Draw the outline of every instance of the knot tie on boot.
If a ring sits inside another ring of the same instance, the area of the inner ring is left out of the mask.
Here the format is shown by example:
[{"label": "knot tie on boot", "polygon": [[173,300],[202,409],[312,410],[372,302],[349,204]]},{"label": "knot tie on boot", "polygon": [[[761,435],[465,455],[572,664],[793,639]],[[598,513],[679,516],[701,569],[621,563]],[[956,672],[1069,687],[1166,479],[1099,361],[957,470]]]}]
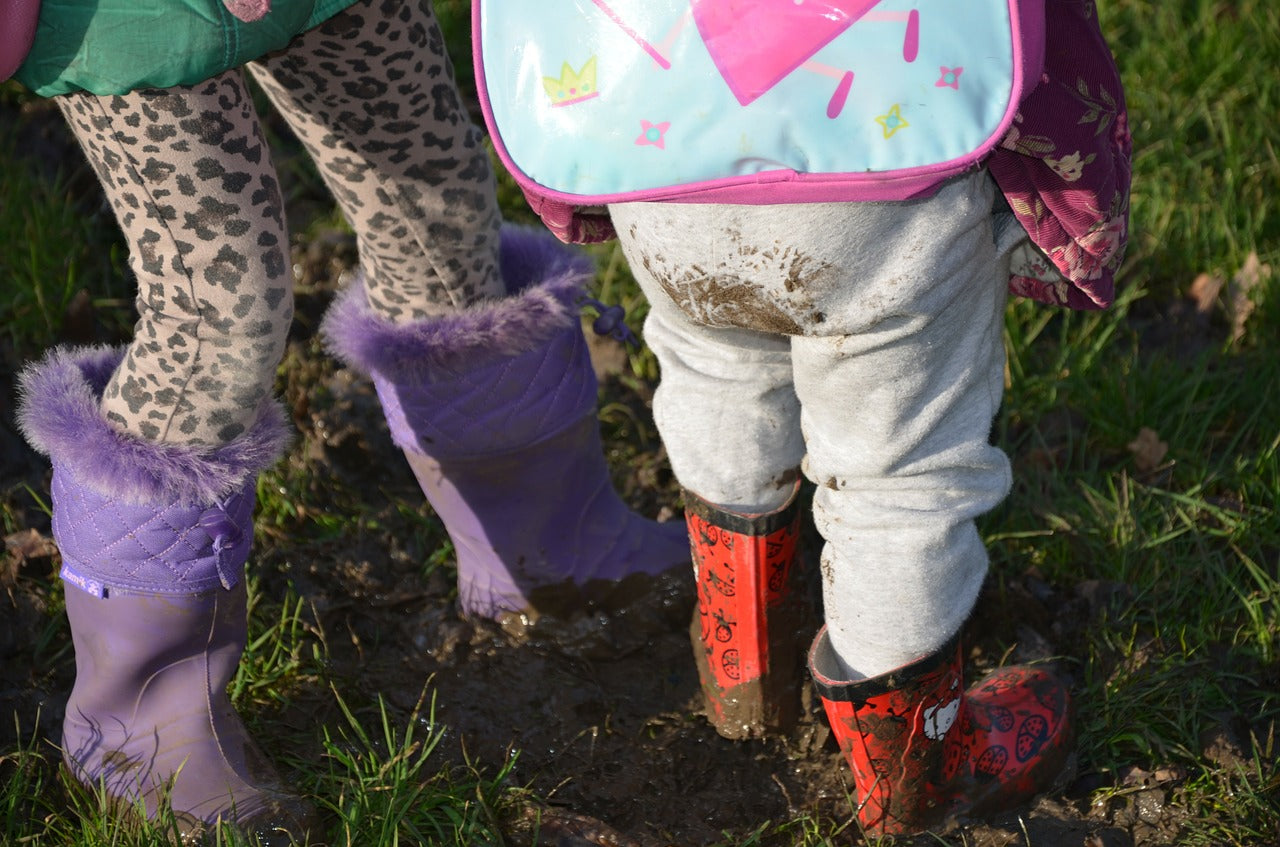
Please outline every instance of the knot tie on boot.
[{"label": "knot tie on boot", "polygon": [[217,503],[200,514],[197,524],[211,539],[212,550],[215,557],[215,567],[220,581],[224,589],[230,590],[237,583],[240,564],[234,550],[242,537],[242,530],[228,511],[228,505],[225,501]]},{"label": "knot tie on boot", "polygon": [[229,589],[239,580],[252,538],[252,515],[256,497],[253,483],[247,480],[238,492],[195,505],[173,502],[125,502],[81,482],[66,466],[55,460],[51,491],[54,503],[53,534],[63,557],[63,571],[67,581],[100,598],[117,589],[138,593],[193,594],[218,588]]}]

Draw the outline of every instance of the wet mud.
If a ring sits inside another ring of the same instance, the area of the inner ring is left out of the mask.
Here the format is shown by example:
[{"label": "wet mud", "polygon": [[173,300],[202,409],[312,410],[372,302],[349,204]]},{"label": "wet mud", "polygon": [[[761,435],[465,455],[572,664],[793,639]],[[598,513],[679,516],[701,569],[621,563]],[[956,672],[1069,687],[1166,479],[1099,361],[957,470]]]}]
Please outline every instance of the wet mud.
[{"label": "wet mud", "polygon": [[[260,516],[258,545],[251,566],[264,597],[296,591],[327,651],[326,677],[284,693],[284,705],[249,716],[258,732],[307,740],[290,756],[319,756],[319,726],[343,724],[333,688],[348,702],[387,702],[393,720],[408,720],[424,691],[434,698],[436,724],[447,728],[433,765],[472,766],[491,776],[511,764],[508,785],[529,789],[505,822],[511,844],[642,847],[751,843],[786,846],[799,836],[774,828],[807,813],[843,829],[840,843],[860,843],[851,816],[849,775],[808,684],[793,729],[737,742],[720,736],[708,722],[691,637],[696,592],[691,569],[573,592],[551,590],[537,595],[540,617],[511,615],[498,622],[466,620],[457,613],[448,562],[428,567],[445,536],[425,506],[412,515],[394,504],[421,502],[411,471],[391,442],[370,386],[320,355],[309,332],[328,300],[325,292],[304,293],[299,298],[300,328],[287,358],[281,390],[300,435],[280,472],[307,481],[292,525],[276,527]],[[58,558],[37,493],[47,485],[45,464],[24,446],[7,409],[0,424],[4,493],[23,526],[7,535],[0,576],[0,720],[0,745],[8,749],[21,737],[55,744],[74,668],[54,583]],[[1058,792],[994,819],[956,824],[939,836],[945,844],[1115,847],[1177,843],[1178,813],[1171,801],[1179,776],[1133,771],[1133,790],[1103,806],[1090,806],[1091,791],[1116,777],[1085,773]],[[970,677],[1000,663],[1013,643],[1015,661],[1069,652],[1076,632],[1123,595],[1124,587],[1089,582],[1064,591],[1028,573],[990,586],[968,631]],[[649,517],[679,520],[679,492],[650,423],[612,430],[607,446],[619,492]],[[812,605],[817,595],[819,541],[810,525],[802,525],[795,596]],[[334,538],[303,531],[308,513],[339,510],[366,512],[369,529]],[[645,420],[648,386],[609,377],[602,398]],[[810,604],[793,646],[798,670],[819,620]],[[327,252],[313,249],[297,259],[327,268]],[[1233,740],[1226,735],[1211,742],[1229,757]],[[938,837],[897,840],[898,844],[937,845]],[[336,238],[333,251],[351,248]]]},{"label": "wet mud", "polygon": [[[761,845],[787,845],[796,839],[795,832],[765,833],[803,814],[819,816],[830,828],[851,820],[849,774],[808,684],[794,728],[739,742],[719,736],[708,720],[691,637],[696,591],[692,572],[676,570],[612,587],[590,586],[583,593],[553,589],[535,597],[541,616],[510,615],[496,623],[459,617],[445,568],[423,575],[423,556],[385,510],[375,513],[388,531],[325,546],[322,557],[299,567],[304,551],[273,547],[260,558],[265,588],[282,590],[287,579],[313,606],[330,652],[331,670],[345,690],[384,696],[399,716],[408,716],[426,685],[435,699],[435,719],[448,730],[435,755],[440,762],[468,763],[491,775],[512,762],[509,783],[528,788],[531,800],[514,808],[506,825],[513,844],[621,845],[689,847],[746,842],[758,831]],[[991,588],[969,630],[971,673],[994,668],[1014,641],[1020,661],[1052,655],[1121,588],[1089,585],[1067,595],[1031,575]],[[327,378],[328,398],[311,397],[301,421],[307,467],[320,477],[332,472],[345,485],[377,468],[379,490],[396,499],[412,499],[414,481],[386,437],[377,407],[362,383],[341,371]],[[944,843],[986,846],[1025,844],[1080,847],[1163,844],[1141,815],[1122,802],[1115,808],[1091,808],[1088,798],[1100,777],[1086,774],[1053,795],[993,819],[955,823],[942,837]],[[678,520],[679,494],[651,425],[614,436],[632,440],[608,444],[618,490],[643,514]],[[793,649],[796,669],[817,626],[818,537],[805,522],[793,592],[807,604]],[[325,691],[305,692],[274,721],[341,721]],[[635,415],[646,413],[646,388],[610,378],[605,384],[605,402],[627,404]],[[857,844],[856,825],[848,824],[841,838]],[[896,843],[934,845],[938,839],[928,836]]]}]

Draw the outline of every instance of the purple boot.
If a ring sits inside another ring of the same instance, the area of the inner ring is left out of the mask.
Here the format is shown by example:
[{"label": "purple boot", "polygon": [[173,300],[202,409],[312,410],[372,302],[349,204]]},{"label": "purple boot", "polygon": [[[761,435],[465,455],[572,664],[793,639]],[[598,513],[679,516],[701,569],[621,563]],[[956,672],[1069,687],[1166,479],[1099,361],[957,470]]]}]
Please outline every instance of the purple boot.
[{"label": "purple boot", "polygon": [[148,442],[115,430],[103,419],[97,402],[122,353],[117,349],[56,350],[23,373],[20,421],[30,443],[53,459],[53,532],[63,557],[66,605],[76,656],[76,681],[65,711],[62,744],[66,765],[83,784],[103,787],[125,809],[141,808],[152,818],[166,797],[189,841],[199,839],[220,821],[232,822],[263,845],[304,843],[314,814],[304,801],[290,794],[246,731],[225,693],[246,644],[247,627],[243,568],[251,544],[256,475],[282,452],[288,433],[278,407],[266,403],[248,434],[218,449]]},{"label": "purple boot", "polygon": [[508,227],[504,230],[501,251],[502,272],[510,296],[451,315],[396,326],[380,318],[368,307],[362,285],[355,284],[334,303],[322,328],[335,355],[373,379],[396,444],[403,449],[422,489],[452,538],[457,556],[460,605],[466,614],[496,618],[507,612],[540,612],[544,604],[563,604],[558,588],[579,589],[595,581],[616,581],[633,574],[656,574],[691,560],[687,534],[678,522],[659,524],[634,514],[615,493],[603,455],[596,414],[597,384],[581,329],[578,303],[591,276],[590,261],[544,233]]}]

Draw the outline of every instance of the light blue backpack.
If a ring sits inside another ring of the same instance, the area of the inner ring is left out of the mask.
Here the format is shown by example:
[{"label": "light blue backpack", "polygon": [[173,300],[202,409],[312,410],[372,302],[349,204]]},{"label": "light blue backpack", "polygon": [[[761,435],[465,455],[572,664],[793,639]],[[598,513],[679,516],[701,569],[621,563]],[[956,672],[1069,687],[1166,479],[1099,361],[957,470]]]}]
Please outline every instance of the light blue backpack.
[{"label": "light blue backpack", "polygon": [[1044,55],[1044,0],[478,0],[473,5],[474,52],[482,105],[498,154],[549,226],[567,241],[592,241],[608,235],[590,209],[612,202],[647,201],[762,203],[898,200],[930,194],[944,179],[979,164],[1006,133],[1025,94],[1039,82]]}]

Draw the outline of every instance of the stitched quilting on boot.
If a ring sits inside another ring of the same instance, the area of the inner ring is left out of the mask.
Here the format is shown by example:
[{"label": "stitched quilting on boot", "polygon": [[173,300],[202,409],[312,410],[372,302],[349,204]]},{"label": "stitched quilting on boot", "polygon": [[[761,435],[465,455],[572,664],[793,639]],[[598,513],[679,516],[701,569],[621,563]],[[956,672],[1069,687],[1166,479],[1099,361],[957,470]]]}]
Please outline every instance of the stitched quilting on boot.
[{"label": "stitched quilting on boot", "polygon": [[591,598],[618,594],[602,583],[621,583],[635,576],[656,577],[669,569],[688,567],[689,547],[682,525],[649,520],[631,510],[614,490],[599,431],[597,385],[581,323],[581,306],[592,271],[591,260],[547,234],[507,226],[501,242],[502,272],[509,296],[437,317],[397,325],[374,313],[358,283],[337,298],[322,326],[329,348],[348,365],[372,378],[396,445],[401,447],[431,506],[446,527],[457,553],[459,606],[465,615],[497,620],[512,613],[532,619],[576,604],[591,617],[606,609]]},{"label": "stitched quilting on boot", "polygon": [[188,843],[196,843],[221,823],[229,823],[262,845],[305,842],[314,823],[312,807],[288,788],[252,739],[226,694],[248,640],[244,569],[252,543],[256,476],[280,456],[289,434],[281,412],[273,402],[264,404],[250,429],[227,444],[210,447],[148,441],[113,428],[98,410],[102,390],[124,354],[118,347],[57,350],[23,372],[20,420],[29,442],[52,458],[53,533],[61,553],[67,615],[75,648],[76,678],[66,709],[61,742],[66,769],[85,786],[101,787],[121,814],[155,816],[169,806]]}]

